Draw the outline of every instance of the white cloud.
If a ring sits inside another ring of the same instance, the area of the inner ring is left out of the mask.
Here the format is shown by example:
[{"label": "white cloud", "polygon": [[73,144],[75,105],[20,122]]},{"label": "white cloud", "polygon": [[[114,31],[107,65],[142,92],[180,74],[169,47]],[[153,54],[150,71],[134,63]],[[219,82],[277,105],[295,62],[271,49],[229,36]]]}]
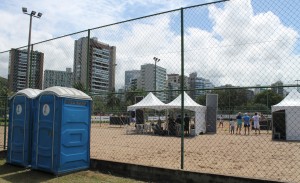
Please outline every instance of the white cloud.
[{"label": "white cloud", "polygon": [[218,8],[214,6],[209,6],[209,16],[213,24],[213,31],[209,32],[195,28],[188,28],[186,38],[186,48],[191,50],[186,53],[186,72],[197,71],[199,76],[207,78],[211,80],[217,85],[231,84],[239,86],[252,86],[256,84],[268,85],[280,79],[285,82],[293,83],[294,78],[300,78],[296,68],[297,66],[298,56],[293,56],[293,50],[299,34],[291,28],[284,26],[278,17],[273,12],[267,12],[254,15],[250,0],[244,1],[233,0],[229,2],[222,8]]},{"label": "white cloud", "polygon": [[[32,43],[34,43],[66,34],[117,22],[150,14],[168,10],[171,8],[179,7],[183,2],[181,1],[175,2],[168,0],[158,1],[154,0],[142,1],[137,0],[125,1],[118,0],[114,1],[97,0],[93,1],[54,0],[50,1],[26,0],[2,0],[0,7],[0,15],[1,19],[0,24],[0,51],[10,50],[9,49],[27,45],[28,41],[28,32],[29,16],[23,15],[21,11],[21,7],[27,7],[28,11],[35,10],[44,14],[41,19],[33,18],[32,31]],[[4,55],[0,55],[1,61],[0,75],[3,77],[7,77],[8,61]]]}]

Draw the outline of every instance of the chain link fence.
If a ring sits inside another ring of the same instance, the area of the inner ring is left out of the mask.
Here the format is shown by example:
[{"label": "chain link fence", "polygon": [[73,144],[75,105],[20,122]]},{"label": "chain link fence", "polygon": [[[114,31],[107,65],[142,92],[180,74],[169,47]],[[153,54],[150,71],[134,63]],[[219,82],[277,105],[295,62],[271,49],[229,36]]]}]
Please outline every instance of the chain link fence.
[{"label": "chain link fence", "polygon": [[[26,47],[0,53],[1,62],[10,60],[9,71],[8,87],[11,94],[26,86],[42,89],[53,86],[74,87],[87,93],[93,98],[91,132],[91,158],[143,165],[225,175],[291,182],[300,182],[300,145],[299,104],[300,97],[298,93],[299,65],[298,12],[294,8],[299,6],[297,2],[267,1],[250,0],[242,1],[224,1],[179,9],[108,25],[33,44],[28,68]],[[139,107],[131,106],[138,103]],[[29,79],[25,76],[29,73]]]}]

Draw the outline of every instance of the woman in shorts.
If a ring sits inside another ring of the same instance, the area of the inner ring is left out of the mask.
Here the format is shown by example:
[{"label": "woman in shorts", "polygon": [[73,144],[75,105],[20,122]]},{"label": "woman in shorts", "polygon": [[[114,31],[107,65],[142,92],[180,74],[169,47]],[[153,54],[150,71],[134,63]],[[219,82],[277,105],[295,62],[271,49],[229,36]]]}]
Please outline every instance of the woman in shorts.
[{"label": "woman in shorts", "polygon": [[245,113],[243,118],[244,124],[245,134],[246,136],[246,132],[248,128],[248,136],[250,133],[250,118],[247,113]]},{"label": "woman in shorts", "polygon": [[240,111],[237,116],[236,115],[237,123],[236,134],[241,134],[242,120],[242,116]]}]

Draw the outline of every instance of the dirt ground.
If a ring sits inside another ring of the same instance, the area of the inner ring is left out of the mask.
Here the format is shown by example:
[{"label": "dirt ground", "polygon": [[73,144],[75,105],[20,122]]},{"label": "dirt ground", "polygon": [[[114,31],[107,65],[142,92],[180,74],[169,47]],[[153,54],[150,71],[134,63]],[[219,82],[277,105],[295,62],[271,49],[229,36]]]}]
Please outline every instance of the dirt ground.
[{"label": "dirt ground", "polygon": [[[223,128],[218,128],[217,134],[206,134],[193,137],[185,137],[184,142],[184,170],[207,173],[228,175],[281,181],[288,182],[300,182],[300,142],[285,142],[273,141],[271,138],[271,131],[262,131],[260,135],[255,135],[253,130],[249,135],[244,135],[244,130],[241,135],[229,134],[227,123]],[[180,169],[181,155],[181,137],[163,136],[154,135],[152,132],[141,134],[134,133],[126,134],[126,126],[114,126],[106,124],[92,124],[91,133],[91,158],[136,164],[150,166],[176,169]],[[3,150],[3,129],[1,126],[0,131],[0,150]]]},{"label": "dirt ground", "polygon": [[[241,135],[231,134],[230,133],[226,122],[224,128],[218,128],[217,134],[206,134],[193,137],[186,137],[184,140],[184,169],[190,171],[246,177],[281,181],[288,182],[300,182],[300,143],[296,142],[281,142],[272,140],[271,131],[261,131],[260,135],[255,135],[254,131],[250,131],[250,135],[244,135],[243,129]],[[143,165],[168,168],[176,169],[180,169],[181,155],[181,137],[162,136],[154,135],[150,132],[142,134],[126,134],[126,127],[93,124],[91,131],[91,157],[99,159]]]}]

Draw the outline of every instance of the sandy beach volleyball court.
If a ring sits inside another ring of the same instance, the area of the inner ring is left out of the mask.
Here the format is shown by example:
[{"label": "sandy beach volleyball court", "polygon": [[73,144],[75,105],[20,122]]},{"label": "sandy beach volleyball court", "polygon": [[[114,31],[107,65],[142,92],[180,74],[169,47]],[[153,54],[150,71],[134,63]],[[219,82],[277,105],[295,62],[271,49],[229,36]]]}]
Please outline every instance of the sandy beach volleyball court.
[{"label": "sandy beach volleyball court", "polygon": [[[184,141],[185,156],[184,157],[184,169],[190,171],[246,177],[273,180],[288,182],[300,182],[300,142],[294,142],[272,141],[271,136],[271,130],[267,135],[267,131],[262,131],[261,135],[255,135],[253,130],[249,135],[239,135],[231,135],[228,130],[227,121],[224,128],[218,128],[217,134],[206,134],[193,137],[186,137]],[[175,169],[180,169],[180,145],[181,141],[180,137],[162,136],[153,135],[152,133],[140,134],[127,134],[124,126],[117,126],[105,124],[92,124],[91,133],[91,158],[142,165]],[[0,139],[2,145],[3,143],[3,127],[0,127]]]},{"label": "sandy beach volleyball court", "polygon": [[[218,128],[217,134],[206,134],[193,137],[187,137],[184,141],[185,154],[184,159],[184,169],[190,171],[246,177],[281,181],[288,182],[300,182],[300,143],[296,142],[280,142],[271,140],[271,131],[262,131],[260,135],[255,135],[253,130],[249,135],[244,135],[244,130],[241,135],[230,135],[226,121],[224,128]],[[144,134],[126,134],[125,127],[106,125],[108,124],[93,124],[91,132],[91,158],[143,165],[176,169],[180,169],[180,145],[181,141],[180,137],[160,136],[154,135],[150,133]]]}]

